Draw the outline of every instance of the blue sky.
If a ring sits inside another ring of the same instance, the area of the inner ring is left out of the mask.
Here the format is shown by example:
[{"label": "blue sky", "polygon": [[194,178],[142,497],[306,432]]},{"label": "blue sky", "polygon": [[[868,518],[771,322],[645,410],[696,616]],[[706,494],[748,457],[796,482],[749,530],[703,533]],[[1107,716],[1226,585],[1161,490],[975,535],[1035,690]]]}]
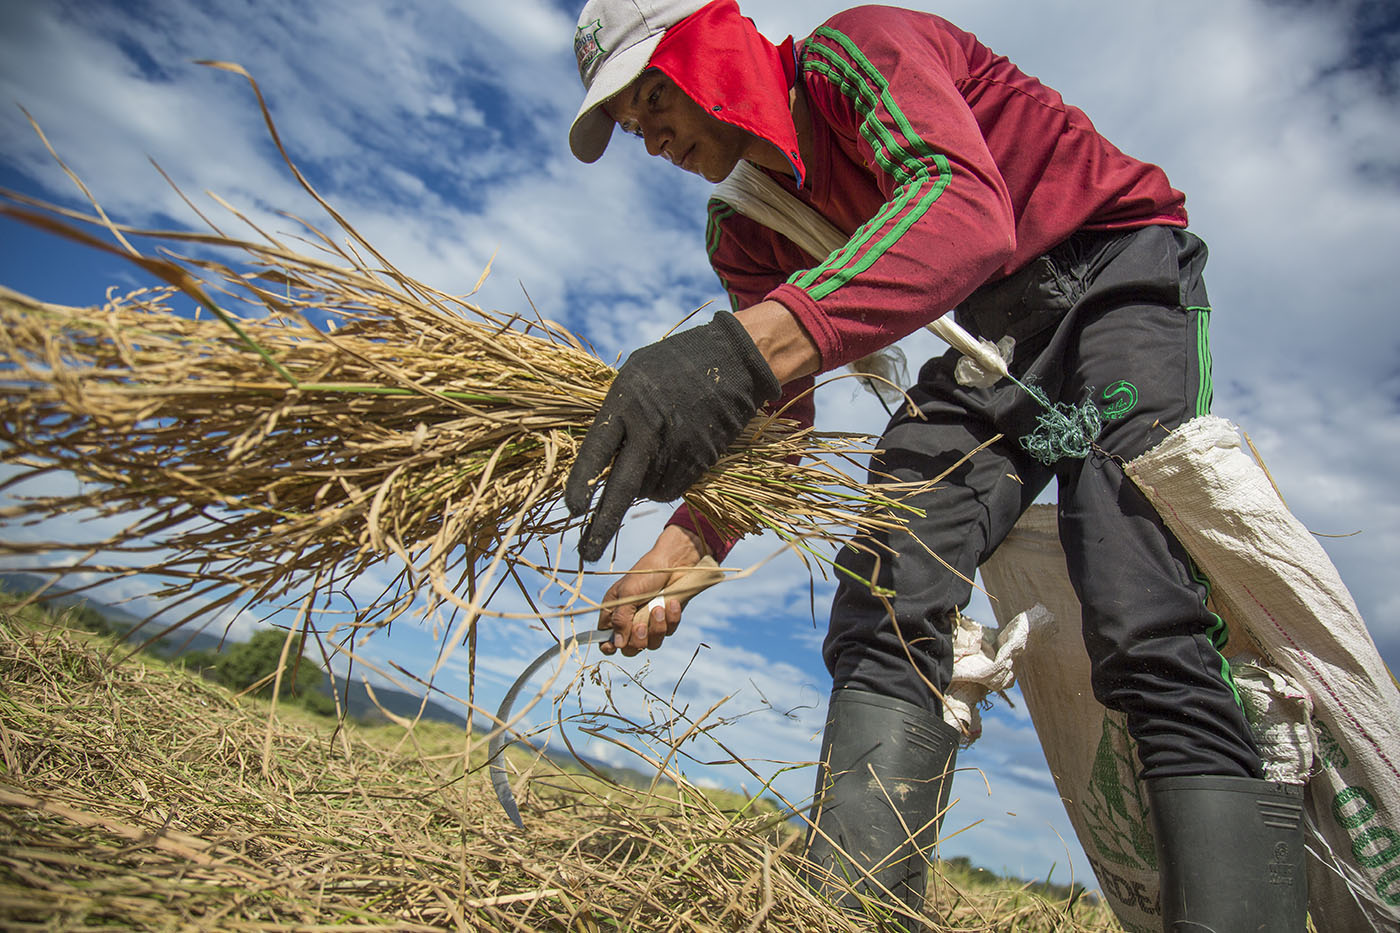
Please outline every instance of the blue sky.
[{"label": "blue sky", "polygon": [[[706,186],[619,138],[597,165],[581,166],[569,154],[565,136],[580,95],[571,52],[576,5],[539,0],[314,4],[285,0],[137,3],[12,0],[0,6],[0,186],[71,201],[75,192],[39,144],[16,104],[26,107],[111,215],[144,226],[195,221],[147,160],[154,159],[192,196],[210,190],[279,230],[278,209],[318,218],[277,158],[244,82],[191,63],[205,57],[239,62],[258,77],[292,155],[324,195],[402,269],[442,290],[466,292],[496,256],[479,303],[508,313],[526,310],[522,286],[545,315],[583,333],[609,358],[658,337],[690,311],[721,296],[702,249]],[[1217,411],[1246,429],[1299,519],[1323,538],[1392,669],[1400,666],[1400,601],[1391,582],[1400,551],[1400,506],[1393,483],[1400,454],[1400,332],[1392,270],[1400,248],[1400,27],[1393,3],[1206,0],[1162,4],[940,1],[935,8],[1060,91],[1125,151],[1160,164],[1187,195],[1193,229],[1209,242]],[[699,598],[665,650],[620,664],[695,712],[734,692],[728,715],[754,710],[725,728],[725,742],[746,758],[811,760],[829,684],[817,654],[831,585],[810,581],[793,558],[780,556],[761,571]],[[1063,815],[1023,706],[996,702],[982,738],[959,762],[983,772],[960,780],[948,829],[983,821],[952,839],[944,851],[1027,876],[1089,871]],[[54,302],[97,303],[108,286],[135,283],[128,267],[0,221],[0,283]],[[549,637],[523,622],[489,619],[483,628],[478,699],[487,707]],[[755,0],[741,4],[770,38],[806,34],[841,3]],[[871,397],[839,382],[818,395],[822,427],[877,432],[885,416]],[[422,672],[436,651],[430,619],[373,642],[369,653]],[[649,544],[669,509],[641,505],[621,534],[618,563],[625,567]],[[757,788],[738,768],[692,768],[694,778]],[[745,541],[730,562],[744,567],[775,552],[772,539]],[[58,537],[89,529],[9,527],[9,537]],[[807,772],[786,775],[776,786],[799,798],[811,789]],[[452,659],[441,686],[464,694],[459,657]],[[905,348],[915,364],[937,347],[919,337]],[[991,623],[984,600],[970,613]]]}]

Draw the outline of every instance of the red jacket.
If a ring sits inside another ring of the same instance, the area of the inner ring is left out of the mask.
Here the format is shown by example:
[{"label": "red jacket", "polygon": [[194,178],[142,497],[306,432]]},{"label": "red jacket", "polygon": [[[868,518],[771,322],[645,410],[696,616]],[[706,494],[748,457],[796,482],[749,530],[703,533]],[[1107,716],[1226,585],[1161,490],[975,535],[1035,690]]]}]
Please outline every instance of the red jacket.
[{"label": "red jacket", "polygon": [[[797,318],[819,350],[825,372],[887,346],[950,310],[980,285],[1010,274],[1080,229],[1129,229],[1154,224],[1186,226],[1184,195],[1172,188],[1161,168],[1127,156],[1096,132],[1087,115],[940,16],[869,5],[835,15],[799,46],[797,80],[810,108],[814,140],[802,189],[791,176],[771,175],[851,239],[831,257],[807,255],[788,240],[718,201],[710,201],[707,240],[710,260],[737,310],[768,298],[780,302]],[[785,400],[810,389],[810,377],[785,386]],[[803,420],[812,418],[810,395],[790,412]]]}]

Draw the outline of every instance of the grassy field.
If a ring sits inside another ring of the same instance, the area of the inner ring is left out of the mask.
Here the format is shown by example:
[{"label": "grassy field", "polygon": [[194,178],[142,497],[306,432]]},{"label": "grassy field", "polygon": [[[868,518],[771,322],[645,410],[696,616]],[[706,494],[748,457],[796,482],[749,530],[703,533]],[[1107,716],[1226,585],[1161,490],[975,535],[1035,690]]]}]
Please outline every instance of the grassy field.
[{"label": "grassy field", "polygon": [[[498,808],[484,766],[484,743],[448,726],[424,722],[415,729],[342,725],[292,707],[242,699],[158,658],[138,657],[113,664],[125,653],[110,640],[66,626],[42,611],[0,609],[0,927],[9,930],[112,930],[347,931],[370,930],[657,931],[835,931],[879,929],[878,920],[848,916],[818,898],[796,878],[800,833],[769,804],[732,795],[680,793],[670,784],[651,793],[515,756],[517,768],[534,768],[531,781],[515,784],[528,828],[518,831]],[[930,902],[936,930],[1117,931],[1106,909],[1091,898],[1050,897],[1016,884],[992,880],[964,863],[940,863]]]}]

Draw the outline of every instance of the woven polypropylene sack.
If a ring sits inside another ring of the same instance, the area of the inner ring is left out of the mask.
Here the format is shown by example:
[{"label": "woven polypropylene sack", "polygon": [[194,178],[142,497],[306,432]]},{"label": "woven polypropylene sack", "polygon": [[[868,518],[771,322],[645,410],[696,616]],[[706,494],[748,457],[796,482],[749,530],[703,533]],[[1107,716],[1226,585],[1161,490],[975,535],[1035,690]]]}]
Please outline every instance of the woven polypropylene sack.
[{"label": "woven polypropylene sack", "polygon": [[[1351,598],[1325,552],[1284,506],[1262,470],[1242,449],[1236,429],[1223,419],[1208,417],[1188,423],[1126,469],[1213,584],[1214,607],[1229,623],[1235,677],[1250,680],[1248,710],[1260,744],[1283,743],[1265,757],[1310,768],[1307,778],[1309,912],[1321,932],[1400,929],[1400,771],[1400,697]],[[1080,629],[1080,608],[1069,583],[1052,507],[1036,507],[981,570],[1001,622],[1038,604],[1047,607],[1054,621],[1033,629],[1016,674],[1067,811],[1107,897],[1127,929],[1159,930],[1154,845],[1131,740],[1119,714],[1107,712],[1092,696]],[[1302,735],[1311,739],[1312,748],[1296,752],[1283,746]]]},{"label": "woven polypropylene sack", "polygon": [[1108,712],[1091,693],[1088,658],[1082,641],[1079,603],[1070,584],[1058,536],[1054,506],[1034,506],[981,569],[999,623],[1004,626],[1025,611],[1038,620],[1029,630],[1026,648],[1015,667],[1016,678],[1066,812],[1104,895],[1125,928],[1134,933],[1160,930],[1156,857],[1145,795],[1137,780],[1134,750],[1120,714]]},{"label": "woven polypropylene sack", "polygon": [[1213,584],[1213,598],[1232,629],[1244,628],[1267,664],[1301,685],[1312,697],[1317,763],[1308,781],[1307,809],[1316,848],[1310,861],[1310,909],[1320,930],[1400,930],[1400,696],[1351,597],[1330,559],[1308,530],[1290,514],[1263,470],[1243,449],[1237,429],[1223,418],[1207,417],[1190,422],[1125,469]]}]

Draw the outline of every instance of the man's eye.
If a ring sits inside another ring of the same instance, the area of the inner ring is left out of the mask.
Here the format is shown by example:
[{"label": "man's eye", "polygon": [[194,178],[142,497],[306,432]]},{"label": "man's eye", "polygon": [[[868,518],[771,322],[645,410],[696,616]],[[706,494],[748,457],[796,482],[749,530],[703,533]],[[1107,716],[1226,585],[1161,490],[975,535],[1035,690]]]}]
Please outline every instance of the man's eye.
[{"label": "man's eye", "polygon": [[662,88],[659,84],[650,92],[647,98],[647,101],[650,106],[655,107],[658,103],[662,92]]}]

